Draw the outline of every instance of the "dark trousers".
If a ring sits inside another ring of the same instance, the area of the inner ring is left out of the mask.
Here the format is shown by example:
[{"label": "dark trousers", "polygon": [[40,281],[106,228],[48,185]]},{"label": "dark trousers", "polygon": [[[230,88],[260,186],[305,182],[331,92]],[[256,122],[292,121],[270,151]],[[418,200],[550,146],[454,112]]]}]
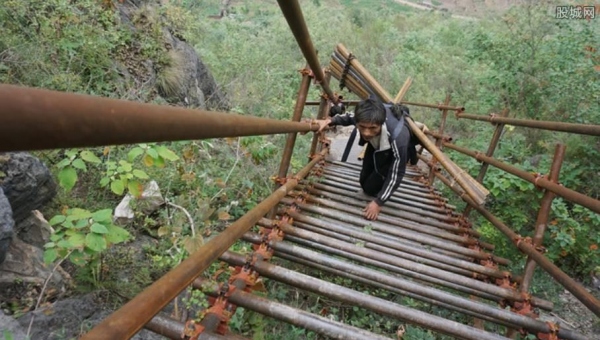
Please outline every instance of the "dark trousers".
[{"label": "dark trousers", "polygon": [[368,195],[372,196],[376,196],[382,188],[385,180],[385,178],[376,172],[375,167],[373,155],[373,148],[369,145],[366,151],[362,162],[363,162],[359,180],[362,190]]}]

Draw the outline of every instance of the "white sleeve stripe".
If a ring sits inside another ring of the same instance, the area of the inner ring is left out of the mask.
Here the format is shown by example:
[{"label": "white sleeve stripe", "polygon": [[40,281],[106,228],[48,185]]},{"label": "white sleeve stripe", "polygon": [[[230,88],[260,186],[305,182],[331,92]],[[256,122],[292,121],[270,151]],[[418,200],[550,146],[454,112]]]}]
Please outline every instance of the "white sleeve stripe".
[{"label": "white sleeve stripe", "polygon": [[384,201],[387,200],[389,196],[391,196],[392,192],[391,192],[396,182],[398,175],[397,177],[398,168],[401,162],[400,156],[395,141],[392,141],[392,147],[396,158],[392,168],[392,178],[384,192],[384,193],[380,199]]}]

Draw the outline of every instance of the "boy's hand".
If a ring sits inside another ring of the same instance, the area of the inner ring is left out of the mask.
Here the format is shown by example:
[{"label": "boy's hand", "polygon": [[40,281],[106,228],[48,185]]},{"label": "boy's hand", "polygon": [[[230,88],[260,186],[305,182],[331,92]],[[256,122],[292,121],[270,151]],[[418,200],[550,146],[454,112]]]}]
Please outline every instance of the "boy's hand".
[{"label": "boy's hand", "polygon": [[363,210],[363,215],[366,219],[371,220],[376,220],[381,210],[381,208],[375,201],[371,201]]},{"label": "boy's hand", "polygon": [[316,120],[316,124],[317,122],[319,126],[319,130],[316,132],[319,133],[323,132],[323,130],[331,123],[331,119],[329,118],[328,118],[324,120]]}]

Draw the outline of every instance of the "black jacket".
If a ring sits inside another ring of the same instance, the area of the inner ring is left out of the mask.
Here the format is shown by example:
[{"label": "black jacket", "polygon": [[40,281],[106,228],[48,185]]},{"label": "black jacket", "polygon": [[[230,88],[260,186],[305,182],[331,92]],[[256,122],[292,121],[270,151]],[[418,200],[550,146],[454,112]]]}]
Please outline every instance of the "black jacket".
[{"label": "black jacket", "polygon": [[[363,169],[371,163],[370,158],[372,158],[373,170],[385,179],[382,187],[375,200],[379,206],[383,205],[391,196],[401,183],[406,171],[406,165],[409,160],[412,164],[416,164],[418,160],[416,150],[416,145],[419,144],[418,138],[412,134],[406,122],[403,125],[396,138],[392,139],[392,134],[399,122],[399,117],[392,116],[391,110],[387,109],[387,117],[386,122],[387,136],[381,136],[379,150],[375,150],[372,144],[360,137],[358,144],[362,146],[367,142],[367,147],[363,164]],[[340,125],[344,126],[355,125],[356,123],[352,114],[346,113],[346,114],[333,116],[330,125]],[[404,112],[405,119],[411,119],[408,113]]]}]

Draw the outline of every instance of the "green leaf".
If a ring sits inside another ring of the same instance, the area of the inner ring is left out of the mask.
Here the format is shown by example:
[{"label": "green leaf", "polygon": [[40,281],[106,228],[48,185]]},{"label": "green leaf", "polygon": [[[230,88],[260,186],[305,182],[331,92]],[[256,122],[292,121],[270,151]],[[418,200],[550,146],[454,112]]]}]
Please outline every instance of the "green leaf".
[{"label": "green leaf", "polygon": [[81,158],[87,162],[95,164],[100,164],[101,162],[101,160],[89,150],[85,150],[80,153]]},{"label": "green leaf", "polygon": [[87,262],[87,258],[86,254],[82,251],[74,251],[70,256],[69,258],[72,263],[79,266],[84,266]]},{"label": "green leaf", "polygon": [[76,224],[72,227],[76,229],[81,229],[87,227],[89,224],[89,222],[87,218],[86,219],[82,219],[78,220]]},{"label": "green leaf", "polygon": [[122,195],[124,191],[125,187],[122,180],[120,179],[116,180],[114,180],[111,184],[111,188],[112,192],[118,195]]},{"label": "green leaf", "polygon": [[57,243],[57,245],[60,249],[61,248],[69,249],[72,248],[72,244],[67,240],[63,240],[65,239],[61,240]]},{"label": "green leaf", "polygon": [[104,234],[108,233],[108,229],[103,225],[99,223],[93,223],[90,229],[92,232],[100,234]]},{"label": "green leaf", "polygon": [[122,160],[118,162],[122,167],[122,172],[130,172],[132,171],[132,167],[131,163],[130,163],[126,161]]},{"label": "green leaf", "polygon": [[100,181],[100,186],[103,187],[104,187],[109,184],[110,180],[110,178],[108,177],[103,177]]},{"label": "green leaf", "polygon": [[50,248],[54,248],[56,246],[55,242],[49,242],[45,244],[44,247],[44,248],[48,249]]},{"label": "green leaf", "polygon": [[112,224],[106,226],[108,232],[105,236],[106,241],[110,244],[115,244],[123,242],[129,239],[130,235],[128,231],[123,228],[120,227]]},{"label": "green leaf", "polygon": [[158,158],[159,156],[158,151],[151,147],[146,150],[147,154],[148,155],[154,159]]},{"label": "green leaf", "polygon": [[86,247],[87,247],[91,250],[96,252],[100,252],[106,249],[107,245],[106,241],[103,236],[95,233],[90,233],[86,235],[85,242]]},{"label": "green leaf", "polygon": [[66,191],[70,191],[74,186],[77,180],[77,175],[76,171],[73,167],[69,166],[64,168],[59,172],[58,177],[60,186],[64,188]]},{"label": "green leaf", "polygon": [[56,167],[60,168],[59,169],[63,168],[68,165],[71,164],[71,160],[67,158],[68,159],[64,159],[55,165],[57,166]]},{"label": "green leaf", "polygon": [[146,154],[143,158],[143,163],[147,166],[149,167],[153,165],[154,163],[154,157],[153,159],[150,155]]},{"label": "green leaf", "polygon": [[154,159],[154,165],[159,168],[164,168],[165,166],[165,162],[163,158],[159,156],[158,158]]},{"label": "green leaf", "polygon": [[174,161],[179,159],[178,155],[166,147],[164,146],[160,146],[156,147],[157,150],[159,155],[165,159],[170,161]]},{"label": "green leaf", "polygon": [[80,219],[86,219],[91,217],[92,215],[93,214],[89,211],[84,209],[78,208],[73,208],[68,210],[68,215],[69,215],[67,219],[73,220]]},{"label": "green leaf", "polygon": [[67,216],[61,215],[57,215],[53,217],[52,217],[48,223],[52,226],[59,224],[65,221],[66,217]]},{"label": "green leaf", "polygon": [[149,179],[149,176],[143,171],[138,169],[134,169],[136,170],[133,170],[133,175],[138,178],[141,179]]},{"label": "green leaf", "polygon": [[142,184],[137,181],[131,181],[128,183],[128,187],[129,191],[134,197],[138,198],[141,196],[143,189],[143,188]]},{"label": "green leaf", "polygon": [[85,244],[85,237],[83,234],[79,233],[74,233],[67,238],[74,248],[79,248],[84,246]]},{"label": "green leaf", "polygon": [[92,215],[92,219],[97,222],[110,221],[112,220],[112,209],[102,209],[104,210],[99,210],[93,213]]},{"label": "green leaf", "polygon": [[138,156],[144,153],[144,150],[140,147],[134,147],[134,148],[130,150],[128,154],[128,158],[129,162],[133,162]]},{"label": "green leaf", "polygon": [[53,263],[57,258],[58,256],[56,249],[52,248],[51,249],[47,249],[45,250],[43,255],[44,263],[49,264]]},{"label": "green leaf", "polygon": [[75,159],[72,163],[72,165],[74,168],[82,170],[87,171],[87,168],[83,160],[78,158],[79,159]]}]

